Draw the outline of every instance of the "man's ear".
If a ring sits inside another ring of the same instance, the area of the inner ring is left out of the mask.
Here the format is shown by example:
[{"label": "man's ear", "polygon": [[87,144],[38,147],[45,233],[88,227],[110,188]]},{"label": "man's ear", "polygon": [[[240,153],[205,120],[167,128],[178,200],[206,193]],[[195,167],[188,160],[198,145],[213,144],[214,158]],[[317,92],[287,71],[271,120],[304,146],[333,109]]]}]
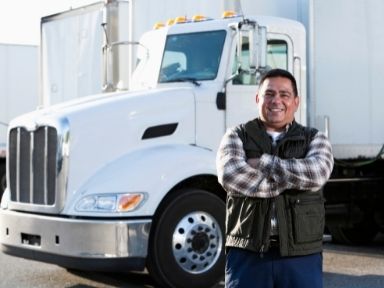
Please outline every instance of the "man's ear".
[{"label": "man's ear", "polygon": [[256,103],[258,104],[260,99],[259,98],[259,94],[257,92],[256,97]]},{"label": "man's ear", "polygon": [[295,113],[297,111],[300,103],[300,97],[298,96],[296,96],[295,99],[294,98],[296,108],[295,109]]}]

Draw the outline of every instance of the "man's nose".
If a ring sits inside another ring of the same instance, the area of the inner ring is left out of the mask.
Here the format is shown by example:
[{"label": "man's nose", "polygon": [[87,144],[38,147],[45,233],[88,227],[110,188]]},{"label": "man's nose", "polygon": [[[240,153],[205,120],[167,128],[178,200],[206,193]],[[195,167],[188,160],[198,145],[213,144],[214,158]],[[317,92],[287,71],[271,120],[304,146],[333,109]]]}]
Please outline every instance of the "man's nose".
[{"label": "man's nose", "polygon": [[282,97],[277,93],[274,95],[275,96],[271,98],[271,102],[274,103],[280,103],[282,99]]}]

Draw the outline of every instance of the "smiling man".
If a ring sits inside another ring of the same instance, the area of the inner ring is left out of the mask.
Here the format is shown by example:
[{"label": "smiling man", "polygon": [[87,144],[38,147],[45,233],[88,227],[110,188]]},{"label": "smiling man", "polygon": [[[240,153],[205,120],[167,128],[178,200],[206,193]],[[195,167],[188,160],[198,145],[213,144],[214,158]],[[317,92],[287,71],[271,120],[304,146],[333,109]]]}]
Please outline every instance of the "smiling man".
[{"label": "smiling man", "polygon": [[225,287],[230,288],[298,288],[322,288],[322,238],[325,220],[324,205],[321,189],[328,179],[333,168],[333,158],[330,143],[324,134],[312,128],[307,128],[295,122],[294,115],[300,104],[296,81],[288,71],[277,69],[269,70],[262,78],[256,98],[260,117],[228,130],[221,142],[217,156],[217,165],[218,179],[227,193],[226,246],[227,257]]}]

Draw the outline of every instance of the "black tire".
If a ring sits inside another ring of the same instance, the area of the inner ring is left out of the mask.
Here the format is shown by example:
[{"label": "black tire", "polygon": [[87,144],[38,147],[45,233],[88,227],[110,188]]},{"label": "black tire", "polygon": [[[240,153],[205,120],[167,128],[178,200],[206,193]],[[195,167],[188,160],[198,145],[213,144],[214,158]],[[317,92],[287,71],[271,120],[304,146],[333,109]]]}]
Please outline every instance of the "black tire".
[{"label": "black tire", "polygon": [[6,172],[5,163],[0,163],[0,200],[1,202],[1,198],[5,190],[6,186]]},{"label": "black tire", "polygon": [[332,241],[335,243],[350,245],[362,245],[371,243],[377,234],[378,234],[379,230],[378,226],[372,222],[372,223],[363,222],[358,224],[351,228],[339,227],[327,227],[332,236]]},{"label": "black tire", "polygon": [[211,287],[219,281],[224,274],[225,261],[224,244],[225,203],[217,196],[204,190],[192,189],[178,190],[167,200],[155,217],[151,232],[147,267],[151,276],[163,287],[182,288]]}]

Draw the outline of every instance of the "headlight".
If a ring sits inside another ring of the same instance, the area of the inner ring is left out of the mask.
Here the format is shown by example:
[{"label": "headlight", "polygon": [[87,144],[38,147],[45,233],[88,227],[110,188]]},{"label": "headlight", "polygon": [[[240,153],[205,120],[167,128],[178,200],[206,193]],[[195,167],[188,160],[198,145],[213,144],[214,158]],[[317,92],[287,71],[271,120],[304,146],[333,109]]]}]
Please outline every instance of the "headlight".
[{"label": "headlight", "polygon": [[93,212],[126,212],[133,211],[143,203],[146,197],[144,193],[126,193],[124,194],[105,194],[91,195],[84,197],[77,203],[76,208],[77,211],[82,212],[90,211]]}]

